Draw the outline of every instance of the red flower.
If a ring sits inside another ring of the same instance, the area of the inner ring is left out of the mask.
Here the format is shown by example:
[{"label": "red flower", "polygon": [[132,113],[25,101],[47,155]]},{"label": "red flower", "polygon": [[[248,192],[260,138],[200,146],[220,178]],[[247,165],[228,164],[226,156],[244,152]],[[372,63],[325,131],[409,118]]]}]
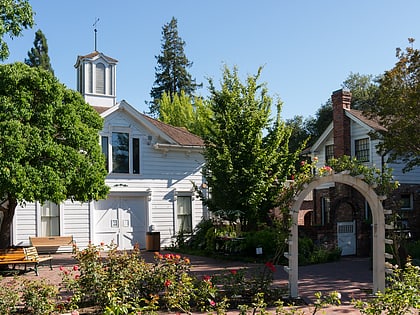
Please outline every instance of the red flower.
[{"label": "red flower", "polygon": [[171,281],[170,280],[166,280],[164,283],[165,287],[169,287],[171,285]]},{"label": "red flower", "polygon": [[307,163],[305,161],[301,161],[300,164],[302,166],[303,166]]},{"label": "red flower", "polygon": [[236,275],[237,274],[237,270],[233,269],[231,271],[230,269],[230,273],[233,275]]},{"label": "red flower", "polygon": [[76,280],[78,280],[80,277],[80,275],[75,275],[74,278]]},{"label": "red flower", "polygon": [[271,270],[272,273],[273,271],[273,274],[276,270],[276,269],[272,262],[268,262],[265,264],[267,268]]},{"label": "red flower", "polygon": [[104,242],[101,242],[100,245],[101,246],[103,247],[104,246]]},{"label": "red flower", "polygon": [[78,271],[79,269],[80,268],[76,265],[73,266],[73,271]]},{"label": "red flower", "polygon": [[59,269],[60,271],[64,271],[66,269],[62,266],[60,266]]},{"label": "red flower", "polygon": [[211,276],[207,275],[206,274],[203,278],[204,281],[206,282],[210,282],[211,280]]}]

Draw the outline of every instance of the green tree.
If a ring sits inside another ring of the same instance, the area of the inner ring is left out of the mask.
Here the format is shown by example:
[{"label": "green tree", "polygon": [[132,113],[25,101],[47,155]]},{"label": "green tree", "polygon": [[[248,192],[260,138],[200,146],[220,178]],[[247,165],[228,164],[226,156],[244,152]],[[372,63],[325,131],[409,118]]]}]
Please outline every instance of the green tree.
[{"label": "green tree", "polygon": [[34,22],[33,18],[34,14],[28,0],[0,0],[0,60],[4,60],[8,58],[9,54],[9,49],[7,44],[4,39],[4,35],[8,34],[10,38],[21,36],[23,29],[31,28],[33,26]]},{"label": "green tree", "polygon": [[192,96],[196,89],[201,86],[196,81],[187,70],[193,63],[189,61],[184,52],[185,40],[184,42],[178,33],[177,19],[173,17],[169,23],[164,25],[162,31],[162,38],[161,55],[155,57],[157,60],[157,65],[155,68],[155,81],[150,93],[152,100],[149,105],[149,112],[154,115],[159,115],[159,101],[165,91],[171,98],[182,91],[184,91],[187,96]]},{"label": "green tree", "polygon": [[203,100],[203,98],[195,96],[193,97],[186,95],[184,91],[179,94],[175,94],[172,98],[165,92],[164,92],[160,101],[159,100],[160,110],[159,120],[168,124],[179,127],[184,127],[191,132],[202,137],[206,136],[208,133],[211,125],[210,120],[212,116],[212,112],[207,101]]},{"label": "green tree", "polygon": [[266,222],[269,212],[276,204],[276,200],[283,183],[290,173],[299,152],[289,153],[288,148],[288,142],[291,131],[280,118],[281,102],[276,101],[277,115],[274,120],[270,118],[270,109],[273,103],[267,92],[265,85],[258,84],[261,68],[257,75],[248,77],[245,84],[241,83],[236,67],[232,72],[225,66],[221,90],[217,90],[210,79],[210,103],[214,116],[212,122],[213,127],[210,135],[205,138],[206,147],[204,152],[205,162],[203,172],[211,192],[210,199],[206,200],[210,211],[223,211],[230,212],[239,210],[242,214],[241,219],[244,229],[253,230],[261,223]]},{"label": "green tree", "polygon": [[28,58],[24,60],[26,64],[32,67],[40,67],[44,69],[49,71],[54,74],[54,72],[50,63],[50,59],[48,53],[48,47],[47,40],[42,31],[40,29],[35,33],[34,46],[28,53]]},{"label": "green tree", "polygon": [[376,94],[378,89],[378,86],[376,82],[379,78],[376,78],[372,75],[364,75],[357,73],[350,73],[346,80],[342,84],[342,88],[350,90],[352,94],[351,107],[352,109],[363,110],[368,110],[374,103],[377,96]]},{"label": "green tree", "polygon": [[10,245],[10,227],[17,205],[35,201],[44,202],[48,200],[58,203],[64,200],[84,201],[95,200],[106,197],[109,188],[105,185],[106,171],[104,157],[98,142],[98,133],[102,128],[103,122],[99,115],[85,102],[80,94],[65,87],[50,72],[37,67],[33,68],[21,63],[0,66],[0,143],[0,210],[3,214],[0,230],[0,249]]},{"label": "green tree", "polygon": [[420,165],[420,133],[416,132],[420,123],[420,51],[412,47],[415,39],[409,39],[410,47],[407,47],[405,51],[397,49],[396,56],[398,60],[393,68],[385,72],[379,80],[379,88],[377,100],[374,105],[370,110],[372,116],[379,117],[380,122],[387,130],[379,134],[383,141],[379,149],[383,152],[391,152],[391,160],[403,162],[405,165],[403,170],[408,171],[415,167]]}]

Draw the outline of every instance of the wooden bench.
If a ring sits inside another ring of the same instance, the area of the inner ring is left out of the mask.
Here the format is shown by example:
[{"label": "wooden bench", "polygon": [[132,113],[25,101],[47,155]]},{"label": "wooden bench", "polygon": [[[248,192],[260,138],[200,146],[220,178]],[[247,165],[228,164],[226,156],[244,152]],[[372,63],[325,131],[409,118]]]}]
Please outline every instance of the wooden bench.
[{"label": "wooden bench", "polygon": [[27,265],[33,265],[35,273],[38,277],[39,274],[38,271],[38,267],[41,262],[49,261],[50,268],[52,271],[52,261],[51,263],[52,257],[50,256],[46,257],[42,257],[38,255],[37,249],[34,247],[17,247],[15,248],[11,248],[0,250],[0,265],[13,265],[12,270],[16,270],[16,265],[24,265],[24,272],[28,271],[27,270]]},{"label": "wooden bench", "polygon": [[37,248],[38,252],[46,252],[50,253],[55,252],[61,247],[63,246],[67,246],[67,247],[71,246],[71,250],[73,250],[73,246],[75,243],[73,239],[73,236],[52,236],[38,237],[30,236],[29,238],[31,245]]}]

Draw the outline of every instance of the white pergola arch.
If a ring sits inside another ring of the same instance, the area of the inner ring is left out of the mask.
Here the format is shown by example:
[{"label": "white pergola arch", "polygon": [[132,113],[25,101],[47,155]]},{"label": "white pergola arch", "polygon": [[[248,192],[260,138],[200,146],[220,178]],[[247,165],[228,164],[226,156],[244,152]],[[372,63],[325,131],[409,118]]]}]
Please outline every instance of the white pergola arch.
[{"label": "white pergola arch", "polygon": [[331,183],[340,183],[348,185],[359,191],[365,198],[369,204],[372,212],[373,226],[373,292],[379,291],[384,292],[385,286],[385,219],[384,210],[381,201],[384,199],[377,195],[373,188],[360,178],[355,177],[342,173],[315,178],[305,186],[303,190],[297,195],[291,209],[292,225],[290,229],[289,244],[289,252],[285,254],[289,260],[289,265],[285,269],[289,275],[289,292],[291,297],[298,298],[298,218],[298,214],[305,197],[314,189],[324,184]]}]

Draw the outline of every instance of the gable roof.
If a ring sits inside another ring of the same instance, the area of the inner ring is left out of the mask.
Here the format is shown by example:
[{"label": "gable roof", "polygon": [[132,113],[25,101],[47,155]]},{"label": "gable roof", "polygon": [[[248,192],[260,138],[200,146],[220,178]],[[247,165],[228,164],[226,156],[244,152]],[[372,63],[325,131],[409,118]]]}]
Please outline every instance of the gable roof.
[{"label": "gable roof", "polygon": [[110,107],[91,106],[104,118],[108,116],[112,113],[116,111],[121,110],[125,111],[129,113],[137,119],[149,129],[156,133],[163,139],[173,146],[190,147],[195,147],[200,148],[204,147],[204,142],[202,138],[190,132],[186,129],[181,127],[176,127],[159,121],[139,112],[135,109],[129,104],[123,100],[114,106]]},{"label": "gable roof", "polygon": [[[353,109],[342,109],[345,111],[345,115],[353,121],[358,124],[363,126],[371,132],[387,131],[387,129],[381,125],[378,119],[373,118],[369,118],[365,115],[364,115],[362,111]],[[325,130],[312,146],[309,151],[313,152],[316,151],[321,145],[333,132],[333,122],[331,122]]]},{"label": "gable roof", "polygon": [[364,115],[362,111],[353,109],[349,109],[345,112],[349,118],[353,118],[350,116],[352,116],[375,131],[387,131],[387,129],[381,125],[379,119],[375,118],[369,118],[365,115]]},{"label": "gable roof", "polygon": [[77,60],[75,66],[73,66],[77,68],[80,62],[85,59],[97,59],[101,57],[111,64],[115,64],[119,61],[111,57],[104,55],[104,54],[97,51],[95,51],[91,53],[86,55],[79,55],[77,58]]}]

